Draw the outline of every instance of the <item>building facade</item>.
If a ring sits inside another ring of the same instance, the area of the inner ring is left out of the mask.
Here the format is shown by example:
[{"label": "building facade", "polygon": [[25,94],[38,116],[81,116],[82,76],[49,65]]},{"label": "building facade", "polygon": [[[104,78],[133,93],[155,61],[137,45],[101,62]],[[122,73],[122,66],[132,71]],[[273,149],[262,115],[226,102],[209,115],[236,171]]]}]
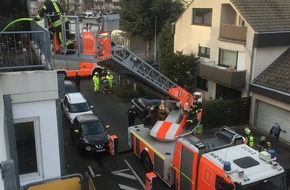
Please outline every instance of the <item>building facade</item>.
[{"label": "building facade", "polygon": [[[61,163],[58,119],[56,105],[56,101],[58,98],[58,81],[56,71],[21,71],[19,72],[8,72],[0,73],[0,84],[1,88],[0,93],[2,98],[0,100],[0,119],[1,123],[0,128],[1,131],[0,136],[0,161],[2,168],[0,184],[0,190],[2,186],[8,189],[17,189],[24,186],[29,183],[62,176],[61,175]],[[14,176],[11,179],[7,176]],[[14,186],[11,187],[11,182]]]},{"label": "building facade", "polygon": [[[278,1],[262,1],[254,0],[250,2],[241,0],[194,0],[175,23],[174,38],[174,51],[182,51],[186,54],[193,53],[200,57],[200,65],[197,83],[197,88],[203,92],[205,99],[231,99],[252,96],[252,102],[250,120],[250,125],[259,128],[267,134],[274,122],[279,122],[284,129],[290,131],[290,111],[289,98],[290,90],[288,81],[286,81],[284,88],[277,89],[276,86],[263,86],[255,85],[255,82],[267,68],[274,64],[281,55],[288,50],[290,45],[289,40],[284,40],[290,38],[290,24],[286,22],[290,17],[287,7],[289,9],[289,3]],[[261,92],[261,88],[276,92],[276,96],[265,96],[265,93]],[[290,135],[289,134],[280,134],[283,139],[290,142]],[[281,99],[279,95],[284,96]],[[268,112],[262,111],[263,110],[268,110]]]}]

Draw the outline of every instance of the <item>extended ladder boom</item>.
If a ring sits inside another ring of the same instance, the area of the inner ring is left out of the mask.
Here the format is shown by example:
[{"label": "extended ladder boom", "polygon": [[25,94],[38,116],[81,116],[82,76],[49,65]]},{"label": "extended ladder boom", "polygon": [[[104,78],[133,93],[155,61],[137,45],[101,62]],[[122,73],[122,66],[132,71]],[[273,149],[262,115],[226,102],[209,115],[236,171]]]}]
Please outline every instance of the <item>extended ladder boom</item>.
[{"label": "extended ladder boom", "polygon": [[103,64],[118,73],[125,75],[129,78],[133,80],[144,88],[156,94],[156,93],[165,97],[171,97],[175,99],[169,92],[170,89],[178,87],[178,85],[173,82],[150,65],[131,51],[121,46],[113,46],[111,49],[112,53],[111,54],[111,59],[103,60],[101,59],[99,60],[101,65]]}]

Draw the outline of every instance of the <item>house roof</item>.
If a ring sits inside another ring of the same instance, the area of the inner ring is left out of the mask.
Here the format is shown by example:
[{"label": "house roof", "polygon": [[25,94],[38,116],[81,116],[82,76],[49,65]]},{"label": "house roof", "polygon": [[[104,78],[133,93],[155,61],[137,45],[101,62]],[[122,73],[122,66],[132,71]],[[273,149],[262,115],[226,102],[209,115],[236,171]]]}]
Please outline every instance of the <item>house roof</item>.
[{"label": "house roof", "polygon": [[256,32],[275,32],[279,31],[282,32],[286,32],[286,31],[290,32],[290,0],[230,0],[244,18]]},{"label": "house roof", "polygon": [[[281,99],[283,100],[285,98],[286,102],[290,101],[289,95],[290,97],[290,48],[289,48],[279,57],[268,67],[257,77],[254,80],[251,85],[254,86],[266,89],[272,89],[269,91],[274,91],[278,93],[287,96]],[[252,88],[252,90],[254,89],[256,88]]]}]

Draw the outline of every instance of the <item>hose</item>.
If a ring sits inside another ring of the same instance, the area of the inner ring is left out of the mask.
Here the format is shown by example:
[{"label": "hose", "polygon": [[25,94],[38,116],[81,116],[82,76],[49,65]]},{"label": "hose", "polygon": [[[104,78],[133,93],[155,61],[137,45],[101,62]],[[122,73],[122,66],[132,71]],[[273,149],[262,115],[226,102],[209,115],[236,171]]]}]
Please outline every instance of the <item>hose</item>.
[{"label": "hose", "polygon": [[35,21],[31,18],[19,18],[21,19],[17,19],[9,23],[1,32],[3,32],[9,28],[9,27],[15,23],[22,21]]}]

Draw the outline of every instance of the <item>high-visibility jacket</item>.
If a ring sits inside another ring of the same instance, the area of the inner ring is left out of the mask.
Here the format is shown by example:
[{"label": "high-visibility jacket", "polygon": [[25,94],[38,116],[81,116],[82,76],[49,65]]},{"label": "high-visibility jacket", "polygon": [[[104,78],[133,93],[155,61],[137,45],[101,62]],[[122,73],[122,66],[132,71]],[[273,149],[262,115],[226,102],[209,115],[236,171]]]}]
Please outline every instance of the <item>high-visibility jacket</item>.
[{"label": "high-visibility jacket", "polygon": [[94,85],[99,85],[100,80],[99,76],[94,75],[92,79],[93,79]]},{"label": "high-visibility jacket", "polygon": [[44,4],[41,10],[38,11],[38,14],[37,14],[35,19],[33,20],[39,21],[41,17],[47,16],[48,18],[48,20],[52,27],[55,28],[61,25],[60,15],[61,15],[65,12],[60,4],[60,3],[55,0],[45,0]]},{"label": "high-visibility jacket", "polygon": [[252,135],[248,135],[250,136],[247,136],[247,145],[248,145],[253,148],[254,146],[254,137]]},{"label": "high-visibility jacket", "polygon": [[109,82],[109,86],[112,87],[112,85],[114,77],[112,74],[108,74],[106,77],[106,78]]}]

